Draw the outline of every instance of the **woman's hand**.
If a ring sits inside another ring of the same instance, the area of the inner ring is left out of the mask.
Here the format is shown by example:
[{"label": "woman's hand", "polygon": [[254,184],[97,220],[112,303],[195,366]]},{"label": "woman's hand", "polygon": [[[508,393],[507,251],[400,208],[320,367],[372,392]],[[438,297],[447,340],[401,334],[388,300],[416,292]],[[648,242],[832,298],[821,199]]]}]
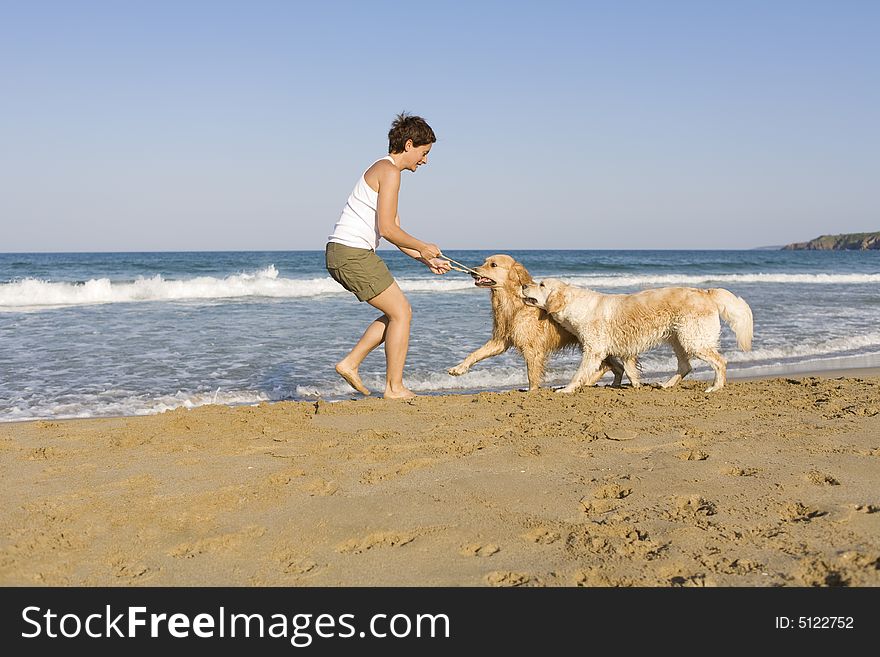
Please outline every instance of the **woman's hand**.
[{"label": "woman's hand", "polygon": [[434,258],[430,259],[420,258],[419,260],[423,262],[434,274],[442,275],[450,271],[451,267],[449,262],[440,258]]},{"label": "woman's hand", "polygon": [[440,248],[435,244],[428,243],[424,243],[419,250],[421,258],[423,258],[427,261],[435,260],[440,256],[441,252]]}]

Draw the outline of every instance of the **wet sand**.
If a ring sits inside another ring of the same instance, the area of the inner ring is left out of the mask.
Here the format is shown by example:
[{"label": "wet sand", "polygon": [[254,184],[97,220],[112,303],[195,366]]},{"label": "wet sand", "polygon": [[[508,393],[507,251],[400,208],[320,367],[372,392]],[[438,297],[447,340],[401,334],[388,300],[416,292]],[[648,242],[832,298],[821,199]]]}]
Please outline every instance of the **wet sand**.
[{"label": "wet sand", "polygon": [[730,382],[724,390],[705,395],[706,381],[686,381],[672,390],[592,388],[573,395],[513,392],[423,397],[407,401],[279,402],[250,407],[209,406],[142,417],[0,424],[3,509],[0,519],[0,581],[1,585],[486,586],[880,586],[880,372],[866,371]]}]

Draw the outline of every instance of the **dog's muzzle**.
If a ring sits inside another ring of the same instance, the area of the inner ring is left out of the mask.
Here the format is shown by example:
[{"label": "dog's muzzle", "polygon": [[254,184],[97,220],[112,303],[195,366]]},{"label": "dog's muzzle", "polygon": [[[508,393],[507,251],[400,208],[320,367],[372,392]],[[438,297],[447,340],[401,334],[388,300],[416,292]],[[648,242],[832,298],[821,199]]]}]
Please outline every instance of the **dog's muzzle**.
[{"label": "dog's muzzle", "polygon": [[497,283],[493,279],[480,275],[471,272],[471,276],[475,279],[475,285],[479,287],[494,287]]},{"label": "dog's muzzle", "polygon": [[527,296],[527,291],[528,285],[523,285],[521,289],[521,295],[525,304],[531,306],[537,306],[538,302],[536,298]]}]

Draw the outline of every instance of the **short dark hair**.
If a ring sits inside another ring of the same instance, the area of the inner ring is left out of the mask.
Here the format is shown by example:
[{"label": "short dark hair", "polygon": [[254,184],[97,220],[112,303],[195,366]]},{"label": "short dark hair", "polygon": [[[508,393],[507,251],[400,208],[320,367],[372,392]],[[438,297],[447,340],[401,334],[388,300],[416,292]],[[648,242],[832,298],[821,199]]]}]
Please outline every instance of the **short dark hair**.
[{"label": "short dark hair", "polygon": [[436,142],[436,137],[432,129],[423,118],[403,112],[397,115],[388,134],[389,146],[389,153],[399,153],[404,151],[406,142],[411,139],[414,147]]}]

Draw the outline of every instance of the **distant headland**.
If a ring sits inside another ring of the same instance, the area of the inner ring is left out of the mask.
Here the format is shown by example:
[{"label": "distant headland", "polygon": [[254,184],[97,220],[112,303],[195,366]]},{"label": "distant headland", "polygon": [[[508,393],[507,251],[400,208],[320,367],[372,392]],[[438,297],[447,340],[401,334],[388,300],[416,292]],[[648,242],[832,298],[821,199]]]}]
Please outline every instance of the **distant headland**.
[{"label": "distant headland", "polygon": [[880,250],[880,232],[872,232],[868,233],[856,233],[832,235],[823,235],[807,242],[789,244],[782,247],[783,250]]}]

